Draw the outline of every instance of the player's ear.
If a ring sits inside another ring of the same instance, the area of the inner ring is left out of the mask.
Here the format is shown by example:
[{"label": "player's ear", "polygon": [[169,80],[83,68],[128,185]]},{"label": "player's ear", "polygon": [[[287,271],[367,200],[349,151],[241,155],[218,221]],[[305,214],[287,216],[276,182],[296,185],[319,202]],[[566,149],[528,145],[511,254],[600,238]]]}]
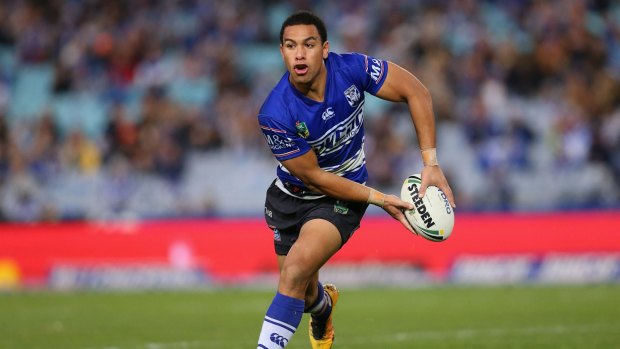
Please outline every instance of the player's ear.
[{"label": "player's ear", "polygon": [[323,44],[323,45],[322,51],[323,59],[327,59],[329,51],[329,41],[325,41]]}]

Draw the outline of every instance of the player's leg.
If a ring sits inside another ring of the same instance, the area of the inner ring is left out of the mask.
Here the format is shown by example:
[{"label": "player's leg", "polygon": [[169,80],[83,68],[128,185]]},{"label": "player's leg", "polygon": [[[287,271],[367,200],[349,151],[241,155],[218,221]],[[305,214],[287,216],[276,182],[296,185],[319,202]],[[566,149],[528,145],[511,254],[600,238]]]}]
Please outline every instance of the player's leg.
[{"label": "player's leg", "polygon": [[324,219],[313,219],[306,222],[302,227],[298,240],[294,243],[286,257],[282,266],[278,288],[278,292],[297,298],[305,299],[308,287],[312,281],[315,285],[318,280],[318,271],[339,249],[341,245],[341,236],[336,226]]},{"label": "player's leg", "polygon": [[[336,226],[328,220],[320,218],[310,220],[304,224],[299,240],[294,244],[284,262],[280,282],[280,292],[286,292],[286,282],[291,279],[287,274],[287,265],[296,267],[308,264],[304,259],[310,257],[315,259],[310,265],[314,264],[317,269],[312,275],[301,274],[300,278],[306,280],[306,312],[312,313],[309,326],[309,338],[313,349],[330,349],[334,339],[334,332],[332,322],[332,311],[338,299],[338,292],[333,285],[322,285],[318,278],[318,270],[342,245],[342,235]],[[324,254],[324,259],[320,260],[313,251],[325,250],[329,253]],[[318,234],[325,234],[321,239],[317,239]],[[295,261],[298,257],[300,261]],[[297,252],[304,251],[304,253]]]},{"label": "player's leg", "polygon": [[[305,308],[304,312],[311,314],[309,325],[309,337],[313,349],[329,349],[333,343],[335,334],[332,322],[332,312],[338,299],[338,292],[334,285],[328,284],[324,287],[319,280],[319,272],[312,276],[307,288],[305,298]],[[278,256],[278,262],[281,270],[287,256]]]},{"label": "player's leg", "polygon": [[[311,277],[307,287],[305,297],[304,299],[306,307],[305,312],[308,313],[310,308],[315,305],[319,300],[319,289],[323,291],[323,287],[319,280],[319,274],[318,272]],[[280,273],[287,255],[278,255],[278,262]]]},{"label": "player's leg", "polygon": [[325,284],[324,286],[319,284],[321,287],[317,301],[315,306],[307,310],[311,315],[309,323],[309,339],[313,349],[329,349],[332,347],[335,337],[335,333],[332,319],[334,310],[339,298],[339,292],[333,284]]},{"label": "player's leg", "polygon": [[258,348],[280,349],[285,347],[300,323],[305,307],[305,300],[307,292],[311,298],[315,291],[308,291],[310,286],[316,290],[318,279],[318,270],[341,247],[341,238],[337,228],[326,220],[318,219],[312,219],[304,224],[297,240],[292,246],[287,255],[282,262],[278,291],[267,311],[259,339]]}]

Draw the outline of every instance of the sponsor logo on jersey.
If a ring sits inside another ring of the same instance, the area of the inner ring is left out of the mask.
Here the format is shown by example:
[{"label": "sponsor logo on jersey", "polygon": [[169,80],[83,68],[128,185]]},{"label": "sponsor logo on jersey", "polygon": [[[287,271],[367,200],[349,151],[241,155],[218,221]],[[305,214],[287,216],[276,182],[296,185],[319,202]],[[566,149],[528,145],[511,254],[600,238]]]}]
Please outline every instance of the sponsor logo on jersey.
[{"label": "sponsor logo on jersey", "polygon": [[261,128],[269,146],[273,153],[277,157],[281,157],[295,153],[301,151],[298,147],[291,139],[286,136],[286,131],[263,126]]},{"label": "sponsor logo on jersey", "polygon": [[303,138],[307,138],[310,134],[309,135],[309,131],[305,122],[296,121],[296,122],[295,126],[299,136]]},{"label": "sponsor logo on jersey", "polygon": [[351,85],[348,89],[344,91],[344,94],[348,102],[351,107],[356,107],[359,102],[361,98],[361,94],[355,85]]},{"label": "sponsor logo on jersey", "polygon": [[270,336],[270,340],[274,343],[278,345],[283,348],[285,347],[288,342],[288,340],[283,336],[277,333],[272,333]]},{"label": "sponsor logo on jersey", "polygon": [[363,125],[363,116],[362,107],[363,103],[362,102],[349,117],[333,127],[320,138],[314,141],[308,142],[312,147],[318,156],[330,154],[340,149],[350,142],[360,131]]},{"label": "sponsor logo on jersey", "polygon": [[326,121],[332,118],[335,114],[334,109],[333,111],[332,107],[328,107],[322,114],[322,118],[325,122]]},{"label": "sponsor logo on jersey", "polygon": [[384,65],[382,61],[375,58],[370,57],[366,56],[365,58],[366,62],[366,73],[369,74],[373,81],[377,84],[381,79],[383,75],[384,71]]}]

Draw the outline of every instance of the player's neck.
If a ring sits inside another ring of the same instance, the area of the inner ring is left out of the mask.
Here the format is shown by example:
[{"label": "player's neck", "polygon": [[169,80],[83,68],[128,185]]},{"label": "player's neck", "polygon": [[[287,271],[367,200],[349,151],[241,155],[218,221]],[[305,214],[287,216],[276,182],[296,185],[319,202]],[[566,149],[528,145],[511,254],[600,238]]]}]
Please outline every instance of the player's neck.
[{"label": "player's neck", "polygon": [[291,82],[295,88],[308,98],[318,102],[322,102],[324,101],[326,86],[327,70],[324,63],[319,73],[313,80],[307,83],[297,83]]}]

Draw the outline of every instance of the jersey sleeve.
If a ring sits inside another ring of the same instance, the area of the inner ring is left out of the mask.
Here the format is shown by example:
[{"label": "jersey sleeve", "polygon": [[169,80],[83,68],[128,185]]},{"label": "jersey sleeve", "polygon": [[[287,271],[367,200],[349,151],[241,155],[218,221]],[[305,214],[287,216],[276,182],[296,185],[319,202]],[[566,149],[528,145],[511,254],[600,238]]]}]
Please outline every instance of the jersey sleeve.
[{"label": "jersey sleeve", "polygon": [[361,80],[361,85],[364,89],[366,91],[374,95],[380,90],[386,78],[388,71],[388,65],[387,61],[362,54],[355,53],[352,54],[354,62],[352,72],[356,78]]},{"label": "jersey sleeve", "polygon": [[259,124],[265,138],[270,149],[277,160],[280,161],[291,159],[304,154],[311,149],[310,145],[292,129],[268,116],[261,113],[258,117]]}]

